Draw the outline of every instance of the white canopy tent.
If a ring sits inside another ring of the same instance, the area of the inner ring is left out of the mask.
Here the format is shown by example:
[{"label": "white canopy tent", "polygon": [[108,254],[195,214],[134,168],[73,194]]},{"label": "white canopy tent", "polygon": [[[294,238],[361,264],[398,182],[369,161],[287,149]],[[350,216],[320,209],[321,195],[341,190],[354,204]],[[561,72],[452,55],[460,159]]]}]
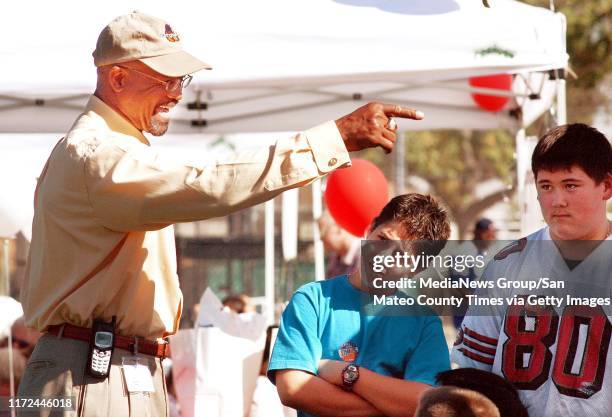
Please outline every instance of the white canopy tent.
[{"label": "white canopy tent", "polygon": [[[545,111],[555,107],[560,122],[565,121],[564,80],[551,80],[549,74],[567,67],[564,15],[510,0],[494,0],[489,10],[478,0],[266,0],[254,1],[242,0],[175,2],[171,4],[158,0],[121,1],[113,0],[97,4],[25,0],[5,6],[3,25],[7,38],[0,46],[0,133],[54,133],[60,135],[67,130],[95,87],[95,72],[91,55],[100,29],[115,16],[137,9],[167,19],[185,42],[187,50],[214,66],[214,70],[198,73],[179,107],[169,135],[300,130],[342,115],[368,101],[377,100],[410,106],[425,111],[426,119],[419,122],[399,121],[400,129],[466,128],[471,129],[507,128],[517,134]],[[512,96],[505,109],[495,114],[478,109],[469,93],[487,91],[469,88],[468,77],[499,73],[517,74],[512,92],[496,92]],[[267,282],[273,282],[273,271],[268,269]],[[315,216],[320,210],[320,199],[316,199]],[[316,253],[323,252],[319,241]],[[316,273],[322,275],[322,263]]]},{"label": "white canopy tent", "polygon": [[[95,73],[91,57],[99,31],[115,16],[137,8],[169,20],[182,37],[189,51],[213,65],[214,70],[199,73],[184,98],[183,103],[199,102],[206,110],[188,110],[183,105],[172,131],[176,133],[214,132],[223,133],[301,130],[354,109],[357,104],[375,99],[395,102],[419,108],[428,116],[423,122],[401,124],[404,129],[465,128],[515,128],[530,122],[551,104],[555,89],[541,84],[541,71],[565,68],[567,61],[565,46],[565,24],[563,15],[510,0],[495,0],[488,10],[477,0],[316,0],[304,1],[264,0],[260,1],[236,0],[167,3],[159,0],[125,2],[117,0],[75,9],[73,2],[63,1],[52,2],[26,0],[9,5],[4,20],[5,33],[11,35],[0,47],[2,63],[0,86],[0,129],[4,132],[65,132],[95,86]],[[518,73],[516,93],[518,103],[523,105],[523,121],[518,121],[506,111],[494,114],[479,110],[471,99],[467,79],[472,76],[496,73]],[[539,94],[541,100],[526,100],[524,95]],[[524,88],[523,79],[529,80],[529,88]]]}]

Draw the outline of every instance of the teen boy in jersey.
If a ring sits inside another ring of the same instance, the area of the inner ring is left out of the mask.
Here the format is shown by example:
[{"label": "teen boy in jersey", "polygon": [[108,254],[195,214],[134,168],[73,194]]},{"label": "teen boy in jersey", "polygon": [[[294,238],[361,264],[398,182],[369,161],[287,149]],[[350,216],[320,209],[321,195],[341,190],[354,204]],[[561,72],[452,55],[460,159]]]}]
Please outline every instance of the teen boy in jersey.
[{"label": "teen boy in jersey", "polygon": [[[414,414],[421,394],[435,383],[435,374],[449,368],[449,357],[439,318],[431,315],[369,315],[362,312],[363,302],[374,290],[357,272],[325,281],[309,283],[299,289],[293,296],[282,317],[279,333],[269,365],[268,374],[277,387],[280,398],[285,405],[298,409],[298,415],[337,416],[405,416]],[[446,214],[431,197],[418,194],[408,194],[396,197],[389,202],[374,221],[367,239],[396,241],[419,240],[433,241],[430,254],[435,255],[439,253],[449,235],[450,230]]]},{"label": "teen boy in jersey", "polygon": [[[462,325],[460,334],[452,353],[452,360],[462,367],[474,367],[492,371],[504,377],[518,388],[522,400],[532,417],[612,417],[612,383],[611,314],[609,305],[573,305],[537,309],[526,306],[510,306],[490,316],[477,316],[471,307]],[[532,163],[542,214],[548,226],[517,242],[496,255],[483,274],[483,279],[494,280],[502,276],[515,281],[527,275],[541,277],[551,272],[551,264],[584,287],[603,284],[598,296],[609,301],[612,265],[610,238],[611,226],[606,214],[606,204],[612,195],[612,148],[606,137],[595,129],[583,124],[572,124],[554,128],[541,138],[534,151]],[[573,249],[581,246],[589,249],[578,256]]]}]

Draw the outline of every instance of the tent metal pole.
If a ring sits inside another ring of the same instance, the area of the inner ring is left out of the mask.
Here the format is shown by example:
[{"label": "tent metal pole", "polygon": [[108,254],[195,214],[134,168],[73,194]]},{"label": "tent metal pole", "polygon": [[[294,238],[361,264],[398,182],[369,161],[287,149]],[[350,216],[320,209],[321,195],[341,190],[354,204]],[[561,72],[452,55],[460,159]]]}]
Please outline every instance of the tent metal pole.
[{"label": "tent metal pole", "polygon": [[322,215],[322,191],[321,180],[319,179],[312,183],[312,195],[313,235],[315,270],[315,280],[320,281],[324,279],[324,249],[320,234],[320,231],[318,225],[318,221]]},{"label": "tent metal pole", "polygon": [[517,130],[514,135],[515,139],[515,157],[516,165],[517,187],[517,197],[519,208],[521,236],[523,236],[524,231],[525,207],[526,209],[525,200],[525,188],[527,166],[522,149],[524,145],[524,141],[526,136],[526,130],[524,127]]},{"label": "tent metal pole", "polygon": [[[8,336],[8,346],[9,368],[9,382],[10,380],[9,388],[10,396],[14,398],[16,396],[15,387],[14,362],[12,335],[12,329],[9,329]],[[16,417],[16,408],[11,406],[11,417]]]},{"label": "tent metal pole", "polygon": [[[299,110],[304,110],[321,106],[340,103],[350,101],[339,99],[332,99],[330,100],[324,100],[306,104],[273,108],[256,112],[240,113],[233,115],[222,117],[206,119],[207,127],[219,124],[260,117],[281,114]],[[429,106],[434,105],[430,102],[418,101],[414,100],[406,101],[391,97],[381,96],[377,96],[368,94],[361,98],[362,102],[374,101],[387,102],[392,102],[398,104],[412,107],[425,106]],[[463,110],[468,114],[481,115],[482,111],[475,108],[462,105],[440,104],[435,104],[436,109]],[[191,119],[179,118],[181,119],[173,119],[175,123],[191,124]]]},{"label": "tent metal pole", "polygon": [[275,265],[274,230],[275,223],[274,200],[270,200],[265,203],[265,313],[268,324],[273,324],[275,320]]},{"label": "tent metal pole", "polygon": [[566,95],[566,83],[565,79],[561,79],[558,77],[556,81],[557,86],[556,107],[557,125],[563,125],[567,123]]},{"label": "tent metal pole", "polygon": [[456,91],[463,91],[471,93],[476,93],[502,97],[519,98],[529,98],[531,94],[527,93],[518,93],[511,91],[485,87],[478,87],[464,86],[450,85],[443,83],[425,83],[419,87],[436,87]]},{"label": "tent metal pole", "polygon": [[[240,102],[273,97],[299,92],[332,98],[315,102],[265,110],[217,118],[207,118],[207,127],[215,124],[226,123],[242,119],[258,117],[308,109],[331,104],[354,101],[354,96],[347,94],[323,91],[316,89],[311,90],[305,89],[287,89],[259,94],[248,97],[241,97]],[[419,105],[433,105],[431,103],[413,100],[406,102],[399,103],[397,98],[382,96],[389,93],[397,93],[408,90],[426,87],[434,87],[446,89],[511,97],[521,97],[528,98],[530,94],[518,94],[510,91],[488,88],[483,88],[454,86],[438,82],[432,82],[423,84],[401,84],[396,87],[373,91],[361,95],[360,100],[364,102],[371,101],[388,101],[415,107]],[[233,99],[208,103],[210,109],[233,104],[239,99]],[[474,109],[460,105],[436,104],[437,109],[464,109],[469,112]],[[188,119],[174,120],[188,125],[192,121]]]},{"label": "tent metal pole", "polygon": [[[9,238],[2,238],[2,269],[3,273],[2,286],[2,294],[10,295],[10,285],[9,262]],[[9,328],[8,335],[8,348],[9,370],[9,389],[11,397],[15,397],[14,364],[12,334],[12,328]],[[11,417],[16,417],[16,412],[15,408],[11,408]]]},{"label": "tent metal pole", "polygon": [[10,285],[9,262],[9,238],[1,238],[2,240],[2,280],[0,288],[0,295],[10,296]]},{"label": "tent metal pole", "polygon": [[[558,125],[563,125],[567,123],[566,91],[566,82],[565,78],[566,68],[560,69],[562,70],[556,69],[556,84],[557,88],[556,107],[557,119]],[[567,51],[567,24],[565,16],[561,13],[555,13],[562,21],[562,39],[564,51]],[[554,0],[551,0],[551,7],[554,8]]]}]

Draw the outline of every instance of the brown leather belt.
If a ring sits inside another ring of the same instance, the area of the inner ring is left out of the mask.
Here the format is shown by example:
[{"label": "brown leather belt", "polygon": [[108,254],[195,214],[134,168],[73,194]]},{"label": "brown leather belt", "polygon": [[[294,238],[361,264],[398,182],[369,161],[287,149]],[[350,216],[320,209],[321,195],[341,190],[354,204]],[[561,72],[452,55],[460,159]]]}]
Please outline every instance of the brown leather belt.
[{"label": "brown leather belt", "polygon": [[[169,356],[169,345],[167,341],[160,342],[148,340],[140,337],[131,337],[119,335],[114,335],[114,347],[157,357],[164,358]],[[80,327],[69,324],[52,325],[47,328],[47,333],[57,336],[84,341],[89,343],[92,335],[92,330],[89,328]]]}]

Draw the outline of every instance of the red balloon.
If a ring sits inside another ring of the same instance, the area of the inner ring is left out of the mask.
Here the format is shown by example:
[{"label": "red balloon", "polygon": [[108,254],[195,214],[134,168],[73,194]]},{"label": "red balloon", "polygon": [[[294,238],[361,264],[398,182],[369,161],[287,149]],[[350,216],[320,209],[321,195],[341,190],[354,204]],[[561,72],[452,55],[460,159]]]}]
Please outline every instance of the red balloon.
[{"label": "red balloon", "polygon": [[[492,88],[502,90],[511,91],[512,87],[512,75],[508,74],[500,74],[496,75],[473,77],[469,78],[469,84],[473,87],[477,87]],[[511,97],[490,95],[484,94],[472,93],[471,96],[480,108],[486,111],[497,112],[503,108]]]},{"label": "red balloon", "polygon": [[327,208],[338,225],[357,237],[362,237],[368,225],[379,213],[389,200],[387,181],[382,171],[375,165],[368,161],[360,159],[352,159],[352,167],[334,171],[328,178],[324,197]]}]

